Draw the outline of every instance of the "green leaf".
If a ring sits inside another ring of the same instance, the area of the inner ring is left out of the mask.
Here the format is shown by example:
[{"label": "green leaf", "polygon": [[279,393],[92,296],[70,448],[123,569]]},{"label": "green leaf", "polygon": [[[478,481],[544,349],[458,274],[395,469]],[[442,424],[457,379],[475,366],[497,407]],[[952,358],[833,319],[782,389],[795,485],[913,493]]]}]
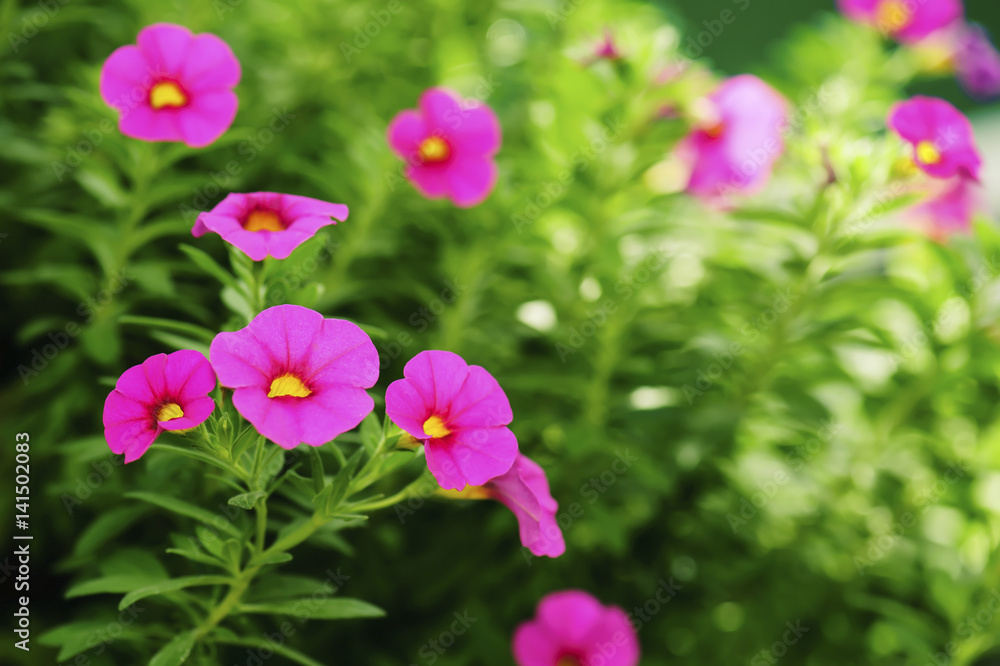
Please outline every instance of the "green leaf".
[{"label": "green leaf", "polygon": [[253,491],[234,496],[228,499],[228,504],[247,510],[253,509],[256,503],[261,499],[266,497],[268,493],[261,491]]},{"label": "green leaf", "polygon": [[63,625],[41,634],[37,640],[43,645],[60,647],[56,660],[62,662],[94,646],[94,640],[100,631],[107,631],[109,620],[86,620]]},{"label": "green leaf", "polygon": [[269,565],[278,564],[290,561],[294,558],[290,553],[284,552],[278,552],[254,559],[254,564],[265,565]]},{"label": "green leaf", "polygon": [[382,617],[386,614],[382,609],[361,600],[350,598],[328,598],[324,599],[303,598],[291,600],[281,601],[258,604],[247,604],[238,606],[238,611],[243,613],[285,615],[305,619],[323,619],[327,620]]},{"label": "green leaf", "polygon": [[168,496],[155,493],[133,491],[125,494],[126,497],[147,502],[176,513],[192,518],[235,537],[241,537],[241,532],[230,521],[220,514],[216,514],[184,501]]},{"label": "green leaf", "polygon": [[324,509],[327,515],[333,515],[342,502],[346,497],[354,473],[360,462],[364,449],[360,447],[348,460],[346,466],[339,472],[330,485],[331,489],[330,494],[325,504]]},{"label": "green leaf", "polygon": [[150,337],[163,343],[177,350],[184,349],[189,349],[201,352],[205,357],[209,356],[209,345],[189,338],[157,330],[149,331]]},{"label": "green leaf", "polygon": [[100,546],[122,533],[140,517],[148,513],[151,508],[142,505],[138,506],[120,507],[105,511],[87,527],[77,540],[73,555],[79,557],[87,556],[97,550]]},{"label": "green leaf", "polygon": [[128,197],[119,184],[107,173],[88,168],[81,168],[75,173],[76,179],[83,188],[102,204],[110,208],[124,208],[128,202]]},{"label": "green leaf", "polygon": [[223,284],[234,289],[239,289],[239,284],[234,276],[228,271],[221,266],[209,255],[203,251],[195,247],[185,244],[180,244],[179,249],[183,252],[200,268],[205,272],[218,280]]},{"label": "green leaf", "polygon": [[228,571],[231,568],[229,564],[208,554],[191,549],[183,548],[168,548],[164,552],[181,556],[192,561],[222,568]]},{"label": "green leaf", "polygon": [[83,582],[73,586],[65,594],[66,598],[70,598],[107,593],[121,594],[156,583],[157,579],[148,575],[138,574],[120,574]]},{"label": "green leaf", "polygon": [[147,597],[159,595],[190,587],[212,585],[226,585],[231,583],[232,579],[228,577],[208,575],[204,576],[194,576],[175,578],[164,581],[135,590],[124,597],[119,604],[119,610],[123,610],[137,601]]},{"label": "green leaf", "polygon": [[213,635],[209,637],[213,642],[241,646],[248,646],[252,648],[263,648],[282,656],[293,662],[306,666],[325,666],[320,662],[316,661],[304,654],[285,646],[268,641],[253,637],[233,637]]},{"label": "green leaf", "polygon": [[360,431],[362,444],[370,453],[374,451],[382,437],[383,432],[379,421],[373,412],[367,415],[361,424]]},{"label": "green leaf", "polygon": [[149,666],[178,666],[184,662],[188,657],[195,644],[195,631],[188,631],[175,637],[156,654],[149,662]]},{"label": "green leaf", "polygon": [[306,596],[310,597],[318,593],[333,594],[336,590],[329,580],[321,580],[309,577],[292,574],[272,573],[266,576],[257,578],[247,595],[249,601],[256,602],[294,598]]},{"label": "green leaf", "polygon": [[230,465],[198,449],[181,447],[169,444],[157,442],[152,445],[150,449],[169,452],[175,454],[181,455],[210,464],[218,468],[235,474],[235,469]]}]

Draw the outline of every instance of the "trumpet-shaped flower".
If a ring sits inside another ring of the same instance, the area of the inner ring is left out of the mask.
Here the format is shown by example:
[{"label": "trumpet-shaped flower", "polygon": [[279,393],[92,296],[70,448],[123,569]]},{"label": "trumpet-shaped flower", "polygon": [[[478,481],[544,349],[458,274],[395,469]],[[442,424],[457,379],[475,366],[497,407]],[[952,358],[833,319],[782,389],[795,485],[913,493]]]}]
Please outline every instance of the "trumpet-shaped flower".
[{"label": "trumpet-shaped flower", "polygon": [[262,435],[287,450],[304,443],[319,447],[358,425],[373,410],[374,402],[365,389],[373,387],[378,377],[378,354],[370,338],[356,324],[340,319],[326,319],[318,312],[296,305],[279,305],[263,311],[240,331],[219,333],[210,346],[210,359],[222,385],[234,389],[233,402],[236,408]]},{"label": "trumpet-shaped flower", "polygon": [[469,486],[460,491],[441,491],[446,496],[461,499],[494,499],[502,503],[513,512],[518,521],[521,544],[537,556],[557,557],[565,553],[565,544],[562,532],[556,520],[557,502],[552,498],[545,472],[539,465],[523,454],[518,454],[515,463],[508,472],[492,479],[482,486],[476,487]]},{"label": "trumpet-shaped flower", "polygon": [[787,104],[784,98],[760,79],[751,75],[739,75],[724,82],[695,108],[696,123],[694,129],[681,143],[678,149],[683,160],[692,166],[686,190],[697,197],[711,201],[736,192],[750,193],[762,187],[769,178],[775,162],[784,150],[783,132],[787,122]]},{"label": "trumpet-shaped flower", "polygon": [[403,173],[425,197],[432,198],[448,197],[456,206],[469,207],[477,205],[486,199],[496,182],[497,170],[494,158],[501,144],[501,127],[493,111],[486,104],[463,101],[441,88],[432,88],[422,93],[417,110],[403,110],[393,118],[386,132],[391,149],[408,163]]},{"label": "trumpet-shaped flower", "polygon": [[962,0],[838,0],[838,6],[845,15],[855,21],[873,26],[884,34],[904,43],[911,43],[919,41],[936,32],[952,25],[963,17],[964,11]]},{"label": "trumpet-shaped flower", "polygon": [[520,625],[513,636],[512,647],[515,660],[519,666],[591,666],[597,664],[608,666],[635,666],[639,662],[640,651],[637,636],[629,618],[621,608],[604,606],[596,599],[584,591],[567,590],[549,594],[539,602],[535,618]]},{"label": "trumpet-shaped flower", "polygon": [[216,378],[211,366],[201,353],[189,350],[182,350],[167,354],[158,354],[124,372],[105,401],[103,420],[106,439],[113,453],[124,454],[126,464],[142,456],[163,431],[179,431],[193,428],[204,422],[215,408],[215,401],[206,395],[216,387]]},{"label": "trumpet-shaped flower", "polygon": [[350,210],[345,204],[331,203],[307,197],[267,192],[244,194],[231,193],[210,211],[200,213],[192,230],[194,236],[199,237],[210,231],[217,233],[226,241],[242,251],[255,261],[263,260],[267,256],[283,259],[288,257],[294,249],[314,235],[318,229],[347,219]]},{"label": "trumpet-shaped flower", "polygon": [[413,437],[424,442],[428,467],[442,488],[459,490],[467,485],[480,486],[510,470],[518,453],[517,439],[507,426],[512,420],[513,416],[508,399],[496,380],[483,367],[467,365],[459,355],[444,351],[425,351],[418,354],[404,366],[404,378],[391,383],[386,392],[386,412],[390,419]]},{"label": "trumpet-shaped flower", "polygon": [[114,51],[104,63],[100,78],[100,90],[103,100],[120,112],[119,127],[123,134],[140,140],[183,142],[192,147],[204,147],[218,139],[233,123],[239,102],[233,90],[241,76],[240,65],[229,46],[217,36],[208,33],[194,35],[186,27],[170,24],[153,24],[139,31],[136,45],[123,46]]},{"label": "trumpet-shaped flower", "polygon": [[921,96],[896,104],[891,111],[888,121],[889,127],[904,140],[913,146],[913,161],[923,171],[934,178],[951,178],[957,176],[978,180],[982,161],[975,144],[971,122],[959,110],[945,100]]}]

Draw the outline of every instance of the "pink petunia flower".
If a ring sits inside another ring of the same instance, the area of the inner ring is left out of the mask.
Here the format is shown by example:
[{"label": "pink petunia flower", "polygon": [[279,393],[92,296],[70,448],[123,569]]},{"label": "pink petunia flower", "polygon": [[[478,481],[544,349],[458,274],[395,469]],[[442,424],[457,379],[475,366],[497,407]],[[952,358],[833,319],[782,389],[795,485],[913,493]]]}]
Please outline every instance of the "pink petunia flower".
[{"label": "pink petunia flower", "polygon": [[964,114],[945,100],[921,96],[917,96],[893,106],[888,119],[888,126],[903,139],[913,146],[915,164],[923,171],[934,178],[949,178],[960,176],[978,180],[982,161],[976,147],[971,124]]},{"label": "pink petunia flower", "polygon": [[192,230],[194,236],[199,237],[210,231],[217,233],[227,242],[235,246],[257,262],[268,256],[283,259],[288,257],[294,249],[314,235],[318,229],[348,219],[349,209],[345,204],[331,203],[302,196],[265,192],[243,194],[231,193],[210,211],[200,213]]},{"label": "pink petunia flower", "polygon": [[412,436],[424,442],[428,467],[442,488],[459,490],[467,485],[480,486],[510,470],[518,453],[517,439],[507,426],[514,417],[508,399],[496,380],[483,367],[467,365],[459,355],[444,351],[425,351],[418,354],[404,366],[404,379],[395,381],[388,387],[386,395],[386,413],[392,421]]},{"label": "pink petunia flower", "polygon": [[953,59],[958,78],[963,87],[973,96],[980,99],[990,99],[1000,96],[1000,54],[983,28],[977,25],[966,25],[959,33]]},{"label": "pink petunia flower", "polygon": [[215,402],[206,395],[216,387],[216,377],[209,363],[201,353],[189,350],[181,350],[168,354],[158,354],[124,372],[119,378],[114,389],[106,399],[103,416],[106,439],[113,453],[125,455],[125,463],[132,462],[142,456],[163,431],[179,431],[193,428],[204,422],[214,410]]},{"label": "pink petunia flower", "polygon": [[627,615],[621,608],[604,606],[596,599],[584,591],[567,590],[549,594],[539,602],[535,618],[520,625],[514,633],[512,644],[513,655],[518,666],[635,666],[639,662],[640,650],[636,633]]},{"label": "pink petunia flower", "polygon": [[140,140],[182,142],[194,148],[205,147],[217,140],[232,124],[238,108],[238,100],[233,90],[241,78],[240,65],[229,46],[217,36],[207,33],[196,35],[183,26],[171,24],[154,24],[141,29],[136,44],[117,48],[104,63],[100,77],[100,93],[105,102],[120,112],[119,127],[123,134]]},{"label": "pink petunia flower", "polygon": [[240,331],[219,333],[210,345],[210,359],[222,385],[234,389],[233,405],[262,435],[286,449],[293,449],[301,443],[319,447],[358,425],[373,410],[374,402],[367,392],[377,381],[379,364],[377,351],[369,337],[356,324],[340,319],[326,319],[318,312],[297,305],[279,305],[263,311]]},{"label": "pink petunia flower", "polygon": [[709,201],[734,193],[751,193],[766,185],[776,161],[784,151],[783,131],[787,125],[788,107],[784,98],[760,79],[751,75],[741,75],[726,80],[695,108],[696,126],[678,147],[682,159],[691,165],[691,173],[686,189],[690,194]]},{"label": "pink petunia flower", "polygon": [[461,100],[444,89],[432,88],[422,93],[417,110],[404,110],[394,117],[387,130],[387,139],[393,151],[408,162],[403,173],[425,197],[432,198],[448,197],[458,207],[476,206],[487,198],[497,179],[497,168],[493,158],[501,145],[501,128],[495,113],[485,104]]},{"label": "pink petunia flower", "polygon": [[919,41],[939,30],[949,27],[964,16],[964,8],[961,0],[838,0],[839,9],[849,18],[855,21],[871,25],[884,34],[904,43],[911,43]]},{"label": "pink petunia flower", "polygon": [[516,461],[508,472],[492,479],[482,486],[469,486],[459,491],[441,491],[446,496],[461,499],[494,499],[502,503],[515,514],[518,521],[521,544],[537,556],[557,557],[565,553],[565,544],[562,532],[555,518],[558,504],[552,497],[544,470],[536,463],[522,454],[518,454]]},{"label": "pink petunia flower", "polygon": [[602,39],[594,49],[594,57],[598,59],[617,60],[623,57],[621,52],[618,48],[612,32],[609,27],[605,27]]}]

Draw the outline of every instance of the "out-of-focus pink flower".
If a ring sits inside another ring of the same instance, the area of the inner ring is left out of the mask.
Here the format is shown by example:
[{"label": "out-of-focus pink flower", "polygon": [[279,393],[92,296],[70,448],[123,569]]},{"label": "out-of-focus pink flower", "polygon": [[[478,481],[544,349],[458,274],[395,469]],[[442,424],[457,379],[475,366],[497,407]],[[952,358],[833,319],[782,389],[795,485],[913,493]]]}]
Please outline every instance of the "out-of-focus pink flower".
[{"label": "out-of-focus pink flower", "polygon": [[960,176],[978,180],[982,161],[976,147],[971,124],[965,115],[947,101],[936,98],[917,96],[893,106],[888,119],[888,126],[903,139],[913,146],[914,161],[921,170],[934,178],[949,178]]},{"label": "out-of-focus pink flower", "polygon": [[980,186],[971,179],[957,177],[946,182],[935,184],[926,200],[910,208],[906,213],[907,217],[920,225],[934,238],[941,240],[955,233],[968,232],[975,215],[984,209],[983,193]]},{"label": "out-of-focus pink flower", "polygon": [[404,378],[391,383],[386,392],[386,412],[390,419],[413,437],[424,442],[428,467],[442,488],[459,490],[467,485],[480,486],[510,470],[518,453],[517,439],[507,425],[512,421],[513,415],[508,399],[496,380],[483,367],[467,365],[459,355],[444,351],[425,351],[418,354],[404,366]]},{"label": "out-of-focus pink flower", "polygon": [[432,198],[448,197],[456,206],[469,207],[477,205],[486,199],[497,181],[497,169],[494,158],[501,145],[501,128],[495,113],[486,104],[463,101],[444,89],[432,88],[422,93],[418,109],[402,111],[393,118],[387,130],[387,139],[392,150],[407,162],[404,174],[425,197]]},{"label": "out-of-focus pink flower", "polygon": [[691,164],[691,172],[686,191],[710,202],[732,193],[751,193],[763,187],[769,178],[775,162],[784,150],[783,131],[787,125],[788,107],[784,98],[760,79],[751,75],[740,75],[727,80],[703,100],[695,110],[696,124],[691,133],[677,146],[683,159]]},{"label": "out-of-focus pink flower", "polygon": [[216,377],[209,363],[200,352],[188,350],[182,350],[167,354],[158,354],[124,372],[119,378],[114,389],[106,399],[103,416],[106,439],[113,453],[124,454],[126,464],[142,456],[163,431],[179,431],[193,428],[204,422],[215,408],[215,401],[206,395],[216,387]]},{"label": "out-of-focus pink flower", "polygon": [[222,385],[234,389],[233,405],[261,434],[285,449],[293,449],[301,443],[319,447],[358,425],[373,410],[374,402],[365,389],[373,387],[378,378],[379,358],[372,341],[357,325],[344,320],[324,318],[320,313],[295,305],[279,305],[263,311],[241,330],[217,334],[210,346],[210,359]]},{"label": "out-of-focus pink flower", "polygon": [[521,544],[537,556],[557,557],[565,553],[565,542],[556,518],[558,503],[552,498],[545,472],[539,465],[523,454],[518,454],[515,463],[508,472],[492,479],[480,487],[468,486],[460,491],[441,491],[444,496],[462,499],[494,499],[501,502],[514,513],[518,521]]},{"label": "out-of-focus pink flower", "polygon": [[959,31],[956,48],[953,58],[958,79],[965,89],[973,96],[980,99],[989,99],[1000,96],[1000,53],[991,41],[985,29],[978,25],[966,25]]},{"label": "out-of-focus pink flower", "polygon": [[347,219],[349,212],[347,205],[327,202],[302,196],[265,192],[243,194],[231,193],[210,211],[200,213],[191,232],[197,238],[210,231],[217,233],[226,241],[242,251],[255,261],[263,260],[267,256],[283,259],[288,257],[294,249],[314,235],[318,229]]},{"label": "out-of-focus pink flower", "polygon": [[138,35],[137,44],[120,47],[112,53],[103,65],[100,78],[100,92],[105,102],[120,112],[119,127],[123,134],[140,140],[183,142],[196,149],[211,144],[231,126],[237,112],[238,100],[233,90],[241,76],[240,65],[229,46],[217,36],[208,33],[195,35],[185,27],[172,24],[155,24],[143,28]]},{"label": "out-of-focus pink flower", "polygon": [[639,660],[640,650],[636,633],[626,613],[620,607],[606,607],[585,591],[567,590],[550,594],[539,602],[535,618],[520,625],[513,636],[512,649],[517,666],[591,666],[599,663],[605,666],[636,666]]},{"label": "out-of-focus pink flower", "polygon": [[603,37],[594,50],[594,54],[595,58],[600,59],[617,60],[623,57],[615,42],[613,34],[607,26],[604,30]]},{"label": "out-of-focus pink flower", "polygon": [[904,43],[912,43],[923,39],[935,32],[950,26],[963,17],[964,9],[961,0],[837,0],[840,10],[852,20],[871,25],[884,34]]}]

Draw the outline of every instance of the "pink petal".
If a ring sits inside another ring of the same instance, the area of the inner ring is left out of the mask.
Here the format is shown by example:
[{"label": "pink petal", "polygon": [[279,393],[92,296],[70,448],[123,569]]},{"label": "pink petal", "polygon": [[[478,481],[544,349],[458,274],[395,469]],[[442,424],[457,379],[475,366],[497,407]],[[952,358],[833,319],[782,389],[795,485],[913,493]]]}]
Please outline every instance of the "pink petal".
[{"label": "pink petal", "polygon": [[481,366],[468,366],[468,373],[460,389],[451,401],[447,416],[448,423],[455,426],[465,427],[505,426],[514,419],[509,401],[496,379]]},{"label": "pink petal", "polygon": [[432,88],[425,91],[420,97],[419,106],[428,127],[432,133],[436,130],[442,130],[448,137],[453,129],[460,124],[462,110],[461,105],[457,96],[441,88]]},{"label": "pink petal", "polygon": [[594,629],[604,618],[605,608],[592,595],[576,590],[568,590],[547,595],[539,604],[536,615],[538,620],[547,632],[564,646],[583,647],[589,644],[588,637]]},{"label": "pink petal", "polygon": [[149,66],[140,48],[134,45],[121,46],[109,56],[102,67],[99,86],[102,98],[108,105],[123,111],[146,101],[152,80],[148,73]]},{"label": "pink petal", "polygon": [[518,666],[553,666],[560,655],[561,645],[547,633],[541,623],[534,621],[529,621],[521,624],[515,631],[512,642],[512,651]]},{"label": "pink petal", "polygon": [[316,217],[329,219],[333,218],[339,221],[345,221],[349,214],[349,207],[343,204],[332,203],[308,197],[286,194],[278,194],[280,206],[283,214],[295,224],[299,219]]},{"label": "pink petal", "polygon": [[189,47],[193,41],[194,37],[190,30],[180,25],[163,23],[146,26],[138,34],[137,42],[156,74],[162,76],[177,77],[180,73]]},{"label": "pink petal", "polygon": [[431,134],[422,115],[415,110],[404,110],[397,114],[390,123],[387,132],[387,140],[393,151],[400,157],[409,161],[415,161],[417,157],[421,143]]},{"label": "pink petal", "polygon": [[491,108],[482,103],[459,111],[458,122],[450,128],[448,137],[455,152],[460,157],[477,157],[492,156],[499,150],[501,142],[501,128],[498,118]]},{"label": "pink petal", "polygon": [[422,440],[428,438],[423,429],[423,425],[432,414],[432,410],[412,383],[405,379],[392,382],[389,386],[386,393],[386,412],[391,421],[414,437]]},{"label": "pink petal", "polygon": [[300,417],[301,428],[300,432],[303,442],[312,446],[320,446],[331,441],[340,435],[356,427],[374,408],[374,400],[364,389],[346,386],[324,386],[307,398],[302,399],[296,408]]},{"label": "pink petal", "polygon": [[210,346],[210,360],[221,384],[228,388],[255,387],[263,387],[266,393],[274,376],[279,372],[276,361],[271,355],[246,329],[234,332],[222,332],[216,335]]},{"label": "pink petal", "polygon": [[450,190],[450,198],[458,207],[471,207],[483,202],[489,195],[495,185],[498,175],[496,164],[489,157],[457,159],[448,165],[447,179]]},{"label": "pink petal", "polygon": [[267,255],[279,259],[286,259],[299,246],[310,239],[315,234],[310,232],[288,229],[278,232],[250,232],[260,234],[267,234],[266,239]]},{"label": "pink petal", "polygon": [[215,374],[210,364],[202,353],[191,350],[180,350],[167,356],[165,366],[165,381],[173,396],[182,401],[201,398],[216,387],[217,382]]},{"label": "pink petal", "polygon": [[516,437],[507,427],[468,429],[457,430],[444,439],[430,439],[425,446],[428,467],[443,489],[461,489],[466,485],[480,486],[510,470],[517,456],[518,448]]},{"label": "pink petal", "polygon": [[225,133],[233,123],[238,109],[238,97],[231,91],[225,91],[192,93],[188,106],[176,110],[179,131],[184,142],[191,147],[198,148],[208,146]]},{"label": "pink petal", "polygon": [[180,78],[184,83],[186,89],[194,93],[222,89],[231,89],[239,83],[241,76],[240,64],[227,43],[215,35],[206,33],[197,35],[191,41],[180,71]]},{"label": "pink petal", "polygon": [[116,391],[137,402],[144,405],[151,405],[155,403],[159,400],[160,396],[153,392],[146,377],[146,371],[141,364],[132,367],[122,373],[116,384]]},{"label": "pink petal", "polygon": [[180,109],[166,108],[154,111],[148,104],[148,100],[145,100],[122,112],[119,121],[119,130],[126,136],[147,141],[182,141],[182,136],[178,126]]},{"label": "pink petal", "polygon": [[112,451],[117,454],[125,454],[124,463],[130,463],[142,456],[154,442],[160,431],[148,422],[133,421],[112,426],[105,429],[105,437]]},{"label": "pink petal", "polygon": [[159,427],[169,431],[185,430],[194,428],[203,423],[210,416],[216,405],[214,399],[205,396],[184,400],[180,404],[185,416],[165,421],[158,422]]},{"label": "pink petal", "polygon": [[565,544],[562,533],[555,519],[555,512],[558,506],[550,494],[547,480],[541,467],[522,454],[518,454],[516,462],[508,472],[490,481],[485,487],[495,493],[496,498],[514,513],[518,521],[520,538],[523,546],[527,547],[534,555],[556,557],[565,553]]},{"label": "pink petal", "polygon": [[[309,370],[303,373],[308,384],[320,387],[333,385],[371,388],[377,382],[379,371],[378,352],[368,335],[354,323],[338,319],[322,319],[322,328],[309,347],[308,359],[305,366]],[[299,307],[297,306],[278,306],[282,307]]]},{"label": "pink petal", "polygon": [[268,398],[267,391],[258,387],[246,387],[236,389],[233,394],[233,404],[242,416],[248,420],[260,434],[285,449],[293,449],[303,441],[302,432],[302,413],[298,398],[290,397]]},{"label": "pink petal", "polygon": [[103,415],[103,425],[107,427],[135,421],[143,421],[147,424],[151,424],[152,420],[151,407],[147,404],[137,401],[116,389],[109,393],[106,399]]},{"label": "pink petal", "polygon": [[594,627],[589,637],[591,646],[587,654],[587,663],[602,663],[606,666],[635,666],[639,663],[640,651],[637,637],[633,627],[625,612],[621,609],[616,607],[606,607],[603,613],[603,619]]},{"label": "pink petal", "polygon": [[404,172],[421,194],[429,198],[439,198],[448,194],[450,186],[449,179],[449,170],[446,163],[425,165],[420,163],[407,166]]},{"label": "pink petal", "polygon": [[451,352],[432,350],[419,352],[404,367],[404,376],[424,398],[425,402],[433,412],[442,415],[447,413],[453,400],[462,388],[470,368],[460,356]]}]

